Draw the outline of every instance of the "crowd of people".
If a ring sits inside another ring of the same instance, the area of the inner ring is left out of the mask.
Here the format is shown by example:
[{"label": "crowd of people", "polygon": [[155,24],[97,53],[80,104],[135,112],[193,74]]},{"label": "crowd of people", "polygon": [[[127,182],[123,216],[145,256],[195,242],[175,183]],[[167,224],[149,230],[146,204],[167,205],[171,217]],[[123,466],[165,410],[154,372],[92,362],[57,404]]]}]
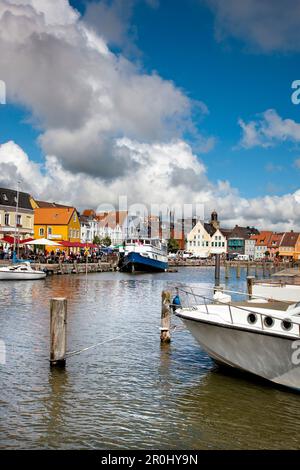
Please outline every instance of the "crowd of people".
[{"label": "crowd of people", "polygon": [[[28,248],[20,248],[17,258],[21,260],[28,260],[44,264],[67,263],[84,263],[88,261],[90,263],[96,263],[100,261],[106,261],[108,256],[113,257],[117,257],[118,253],[109,253],[105,252],[100,249],[94,249],[87,251],[83,249],[79,251],[72,251],[68,252],[64,250],[55,250],[50,251],[44,250],[36,250],[34,251]],[[0,260],[11,260],[13,257],[13,251],[12,247],[6,247],[0,246]]]}]

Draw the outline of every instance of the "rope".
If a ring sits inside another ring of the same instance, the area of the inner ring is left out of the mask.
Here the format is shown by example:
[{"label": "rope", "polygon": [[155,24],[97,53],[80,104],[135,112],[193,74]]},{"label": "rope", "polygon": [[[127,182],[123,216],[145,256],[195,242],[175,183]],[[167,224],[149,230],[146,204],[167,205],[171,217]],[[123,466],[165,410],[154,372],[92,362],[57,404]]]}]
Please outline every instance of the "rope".
[{"label": "rope", "polygon": [[130,333],[125,333],[104,341],[102,341],[88,347],[84,348],[80,350],[68,352],[66,353],[66,357],[69,357],[80,354],[81,353],[94,348],[98,346],[106,343],[111,342],[121,337],[128,335]]}]

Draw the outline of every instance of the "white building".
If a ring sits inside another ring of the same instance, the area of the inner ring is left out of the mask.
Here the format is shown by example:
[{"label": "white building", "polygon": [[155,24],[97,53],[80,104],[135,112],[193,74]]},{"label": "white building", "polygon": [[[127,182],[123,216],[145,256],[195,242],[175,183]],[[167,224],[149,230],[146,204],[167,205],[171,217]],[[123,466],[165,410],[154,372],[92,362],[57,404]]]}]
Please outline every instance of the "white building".
[{"label": "white building", "polygon": [[186,247],[187,251],[192,253],[199,257],[206,258],[210,255],[211,245],[211,238],[209,234],[204,227],[204,226],[199,220],[191,231],[187,235],[187,240]]},{"label": "white building", "polygon": [[223,254],[227,252],[227,240],[226,238],[220,229],[217,229],[211,236],[211,250],[210,254]]},{"label": "white building", "polygon": [[247,239],[245,239],[245,256],[246,254],[249,258],[249,260],[254,260],[255,258],[255,248],[256,240],[251,238]]}]

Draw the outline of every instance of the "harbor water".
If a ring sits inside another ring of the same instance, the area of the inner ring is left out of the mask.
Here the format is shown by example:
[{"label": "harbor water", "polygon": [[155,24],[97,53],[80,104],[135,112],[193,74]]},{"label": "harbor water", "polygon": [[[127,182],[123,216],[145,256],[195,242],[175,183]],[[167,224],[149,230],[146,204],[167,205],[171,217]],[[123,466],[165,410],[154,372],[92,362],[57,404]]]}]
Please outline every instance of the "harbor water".
[{"label": "harbor water", "polygon": [[[182,268],[176,273],[134,275],[117,273],[97,273],[86,275],[52,276],[40,281],[2,282],[0,288],[0,339],[7,352],[0,365],[0,449],[296,449],[300,447],[300,395],[240,373],[231,373],[218,367],[201,349],[177,318],[172,318],[173,325],[179,325],[172,334],[172,344],[160,346],[161,291],[179,283],[198,283],[209,292],[213,284],[214,268]],[[52,297],[68,297],[68,351],[76,351],[100,342],[98,346],[68,358],[65,370],[49,368],[49,302]],[[227,286],[232,289],[246,290],[246,272],[242,270],[240,279],[236,279],[233,271]]]}]

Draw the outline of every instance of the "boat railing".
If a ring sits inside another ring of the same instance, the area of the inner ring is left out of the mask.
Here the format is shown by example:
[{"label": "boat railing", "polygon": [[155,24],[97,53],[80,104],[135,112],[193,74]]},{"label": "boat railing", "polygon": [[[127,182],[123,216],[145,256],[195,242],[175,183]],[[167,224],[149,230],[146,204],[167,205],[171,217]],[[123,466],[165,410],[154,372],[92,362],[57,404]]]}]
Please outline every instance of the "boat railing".
[{"label": "boat railing", "polygon": [[[293,326],[296,326],[298,330],[298,336],[300,336],[300,326],[299,322],[295,322],[290,318],[289,311],[286,311],[288,317],[284,318],[281,316],[277,315],[272,312],[271,314],[267,313],[259,312],[250,308],[234,304],[231,302],[226,302],[219,300],[217,300],[201,294],[195,293],[192,287],[189,286],[185,288],[181,287],[176,287],[175,290],[178,295],[180,292],[184,294],[187,302],[187,308],[192,310],[196,310],[196,306],[204,305],[206,313],[209,315],[216,314],[215,310],[213,311],[209,311],[209,307],[213,305],[221,305],[228,308],[230,319],[231,325],[236,323],[233,318],[233,309],[248,313],[246,315],[253,314],[259,317],[261,325],[262,330],[266,329],[270,330],[270,326],[265,328],[264,323],[264,318],[270,317],[274,320],[277,320],[281,322],[286,321],[291,325],[291,328],[286,329],[286,333],[287,332],[292,329]],[[202,299],[202,304],[197,303],[197,299]],[[195,303],[193,305],[191,302],[191,298],[193,298]],[[178,305],[173,305],[174,308],[178,308]],[[262,309],[264,305],[262,302]]]}]

